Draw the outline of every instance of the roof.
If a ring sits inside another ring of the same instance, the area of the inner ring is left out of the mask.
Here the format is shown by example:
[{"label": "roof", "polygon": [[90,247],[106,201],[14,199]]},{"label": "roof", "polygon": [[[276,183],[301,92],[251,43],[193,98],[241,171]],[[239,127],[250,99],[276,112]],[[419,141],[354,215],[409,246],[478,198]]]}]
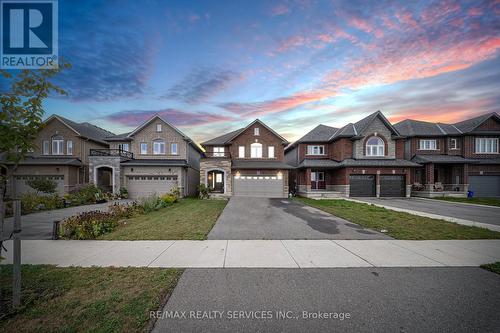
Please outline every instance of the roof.
[{"label": "roof", "polygon": [[493,158],[495,159],[490,158],[487,158],[483,159],[478,159],[476,160],[477,164],[499,164],[500,166],[500,158]]},{"label": "roof", "polygon": [[306,142],[328,142],[331,137],[338,131],[338,128],[336,128],[320,124],[313,129],[305,135],[296,141],[297,143]]},{"label": "roof", "polygon": [[232,169],[292,169],[293,167],[281,161],[269,160],[233,160],[232,165]]},{"label": "roof", "polygon": [[79,167],[83,165],[81,161],[79,159],[75,158],[71,158],[47,157],[28,157],[18,164],[23,165],[62,165],[77,166]]},{"label": "roof", "polygon": [[107,141],[132,141],[132,138],[128,136],[131,132],[127,132],[127,133],[120,134],[112,136],[109,136],[104,139]]},{"label": "roof", "polygon": [[330,159],[304,159],[298,166],[298,168],[311,168],[309,167],[316,168],[335,168],[340,166],[340,163]]},{"label": "roof", "polygon": [[121,165],[130,166],[147,166],[151,165],[158,166],[179,166],[183,167],[188,165],[187,161],[184,159],[135,159],[133,160],[129,160],[121,162]]},{"label": "roof", "polygon": [[412,159],[414,162],[423,164],[428,163],[444,164],[451,163],[477,163],[477,160],[471,159],[467,159],[461,156],[453,155],[415,155]]},{"label": "roof", "polygon": [[45,120],[45,123],[53,119],[58,119],[71,129],[76,132],[79,136],[99,142],[106,144],[105,138],[115,134],[102,128],[92,124],[88,122],[78,123],[61,116],[54,114]]},{"label": "roof", "polygon": [[314,167],[315,168],[331,168],[354,167],[417,167],[421,165],[407,160],[401,159],[346,159],[339,162],[329,159],[305,159],[299,164],[298,168]]},{"label": "roof", "polygon": [[453,125],[456,127],[461,131],[464,132],[470,132],[472,131],[487,120],[491,118],[492,117],[500,121],[500,116],[496,113],[488,113],[483,115],[456,123]]},{"label": "roof", "polygon": [[393,126],[383,114],[380,110],[377,111],[364,118],[353,124],[354,130],[356,135],[361,134],[365,131],[368,126],[377,118],[381,119],[381,120],[393,134],[399,136],[400,134],[397,129]]},{"label": "roof", "polygon": [[231,143],[231,141],[244,131],[249,128],[256,123],[258,123],[267,129],[271,132],[276,136],[281,139],[284,145],[287,145],[289,142],[283,137],[276,132],[265,124],[259,119],[255,119],[255,120],[243,128],[227,133],[215,138],[206,141],[200,144],[203,145],[226,145]]}]

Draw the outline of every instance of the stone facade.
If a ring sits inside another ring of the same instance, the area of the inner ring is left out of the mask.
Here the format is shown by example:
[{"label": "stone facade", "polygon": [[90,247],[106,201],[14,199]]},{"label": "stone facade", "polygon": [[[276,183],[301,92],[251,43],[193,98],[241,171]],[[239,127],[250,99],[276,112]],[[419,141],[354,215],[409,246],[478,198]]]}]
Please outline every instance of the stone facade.
[{"label": "stone facade", "polygon": [[380,137],[385,141],[386,145],[385,154],[385,158],[394,159],[396,155],[396,145],[395,140],[391,139],[392,133],[386,125],[378,117],[365,129],[364,133],[360,133],[365,137],[362,139],[354,141],[353,154],[355,159],[372,158],[374,157],[370,156],[366,156],[365,151],[365,139],[375,134]]},{"label": "stone facade", "polygon": [[221,196],[226,197],[232,195],[232,179],[231,164],[231,160],[227,158],[202,158],[200,162],[200,184],[205,184],[207,187],[207,172],[215,170],[223,171],[225,179],[224,178],[225,189],[223,194],[213,194],[213,196]]},{"label": "stone facade", "polygon": [[121,166],[120,167],[121,158],[118,156],[89,156],[89,182],[97,185],[97,172],[99,168],[104,167],[108,167],[112,169],[112,183],[113,193],[119,193],[120,188],[122,187]]}]

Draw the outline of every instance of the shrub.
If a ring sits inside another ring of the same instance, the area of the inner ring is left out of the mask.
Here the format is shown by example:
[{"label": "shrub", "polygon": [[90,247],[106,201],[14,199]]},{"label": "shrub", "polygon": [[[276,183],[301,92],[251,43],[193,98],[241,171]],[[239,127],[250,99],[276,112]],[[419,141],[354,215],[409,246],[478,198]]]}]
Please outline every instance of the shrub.
[{"label": "shrub", "polygon": [[64,199],[56,194],[46,195],[41,195],[34,193],[25,193],[21,195],[21,201],[22,213],[25,214],[36,211],[43,210],[51,210],[60,208],[64,208]]},{"label": "shrub", "polygon": [[144,211],[146,214],[160,209],[166,206],[165,202],[156,194],[154,194],[149,197],[144,198],[140,198],[139,205],[143,207]]},{"label": "shrub", "polygon": [[139,205],[135,202],[134,202],[130,204],[117,204],[119,203],[114,204],[109,207],[108,212],[118,219],[129,218],[137,214],[142,214],[144,211],[143,207]]},{"label": "shrub", "polygon": [[74,216],[64,219],[61,224],[60,234],[61,238],[72,239],[94,239],[101,235],[111,232],[118,224],[118,218],[113,213],[97,211],[91,211],[89,212],[84,212]]},{"label": "shrub", "polygon": [[210,195],[209,192],[210,192],[208,187],[204,184],[199,184],[198,187],[199,195],[200,199],[208,199]]},{"label": "shrub", "polygon": [[128,190],[126,188],[122,187],[121,187],[119,191],[120,197],[123,199],[127,199],[128,197]]},{"label": "shrub", "polygon": [[95,203],[98,198],[102,195],[102,191],[93,184],[88,184],[83,186],[79,186],[75,188],[71,191],[64,197],[69,201],[70,201],[72,205],[77,205],[90,204]]},{"label": "shrub", "polygon": [[161,199],[164,203],[169,205],[174,203],[178,201],[178,199],[175,195],[171,194],[166,194],[162,196]]},{"label": "shrub", "polygon": [[179,199],[181,195],[180,190],[178,187],[174,187],[170,192],[171,195],[175,196],[177,202],[177,199]]},{"label": "shrub", "polygon": [[27,179],[26,184],[32,188],[38,192],[36,193],[45,193],[49,194],[54,193],[56,192],[57,184],[56,182],[45,177],[36,177],[28,180]]}]

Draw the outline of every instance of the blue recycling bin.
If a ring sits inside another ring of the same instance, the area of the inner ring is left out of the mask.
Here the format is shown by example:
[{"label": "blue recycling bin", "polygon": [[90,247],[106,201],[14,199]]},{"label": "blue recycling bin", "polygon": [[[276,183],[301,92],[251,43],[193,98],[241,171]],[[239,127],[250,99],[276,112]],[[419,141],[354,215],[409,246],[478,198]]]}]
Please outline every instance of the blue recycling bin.
[{"label": "blue recycling bin", "polygon": [[467,198],[473,198],[474,192],[472,191],[468,191],[467,194]]}]

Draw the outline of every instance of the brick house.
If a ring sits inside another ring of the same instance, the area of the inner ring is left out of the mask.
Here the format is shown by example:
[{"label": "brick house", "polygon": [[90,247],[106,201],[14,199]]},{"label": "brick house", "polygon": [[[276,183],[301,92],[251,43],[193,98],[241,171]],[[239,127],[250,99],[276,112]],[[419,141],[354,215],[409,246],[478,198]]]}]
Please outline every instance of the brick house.
[{"label": "brick house", "polygon": [[26,184],[26,180],[38,177],[49,178],[57,183],[57,192],[62,195],[78,185],[87,183],[89,179],[89,154],[92,149],[103,149],[109,146],[104,138],[114,134],[87,122],[77,123],[58,115],[53,115],[44,121],[43,126],[35,140],[36,147],[32,154],[20,163],[13,176],[11,181],[12,186],[8,191],[17,195],[33,190]]},{"label": "brick house", "polygon": [[349,196],[391,196],[409,197],[411,193],[410,177],[412,170],[420,165],[414,162],[404,159],[404,138],[379,110],[355,123],[348,124],[341,128],[335,128],[323,125],[319,125],[301,138],[286,148],[285,153],[287,163],[296,168],[290,173],[290,186],[295,189],[298,195],[314,198],[323,198]]},{"label": "brick house", "polygon": [[131,198],[146,197],[154,193],[159,194],[169,193],[175,186],[180,190],[182,196],[196,195],[199,182],[199,162],[203,152],[192,140],[178,129],[156,114],[131,132],[118,135],[109,136],[104,139],[110,146],[105,149],[93,149],[89,151],[90,177],[90,182],[116,193],[122,188],[126,188]]},{"label": "brick house", "polygon": [[200,163],[200,183],[207,185],[214,196],[254,196],[277,197],[287,197],[289,192],[288,183],[288,172],[291,167],[284,162],[284,148],[289,142],[261,121],[257,119],[247,126],[201,143],[206,152]]},{"label": "brick house", "polygon": [[490,113],[454,124],[432,123],[407,119],[394,125],[397,130],[407,138],[405,144],[405,158],[420,164],[422,166],[411,170],[411,183],[415,184],[412,194],[416,196],[430,197],[441,196],[465,196],[468,190],[473,191],[475,196],[484,197],[500,197],[500,160],[499,149],[500,127],[500,116],[495,113]]}]

